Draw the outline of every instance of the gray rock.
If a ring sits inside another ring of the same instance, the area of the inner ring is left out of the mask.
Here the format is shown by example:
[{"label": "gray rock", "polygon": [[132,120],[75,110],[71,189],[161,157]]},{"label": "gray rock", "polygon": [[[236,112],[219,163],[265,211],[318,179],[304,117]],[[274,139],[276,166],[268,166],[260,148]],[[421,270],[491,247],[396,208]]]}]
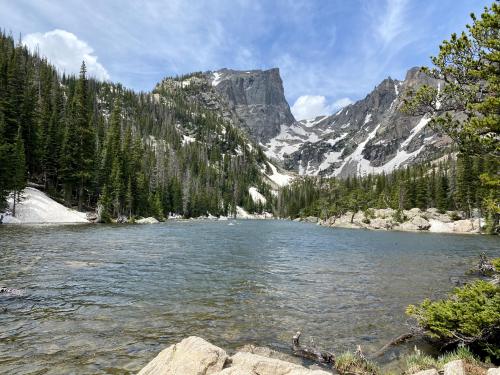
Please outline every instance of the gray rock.
[{"label": "gray rock", "polygon": [[390,229],[392,228],[392,224],[389,220],[381,218],[374,218],[376,219],[371,219],[370,222],[369,226],[374,229]]},{"label": "gray rock", "polygon": [[319,219],[317,217],[311,216],[309,216],[305,218],[304,221],[311,223],[317,223]]},{"label": "gray rock", "polygon": [[[358,151],[374,170],[366,169],[360,173],[380,173],[382,169],[376,169],[392,161],[392,167],[398,167],[431,159],[436,159],[446,154],[451,143],[450,139],[437,133],[427,126],[422,126],[422,117],[405,115],[399,110],[407,90],[426,84],[436,88],[444,83],[423,74],[417,67],[409,70],[404,81],[387,78],[363,99],[346,107],[334,115],[318,118],[313,121],[301,121],[283,129],[289,137],[283,138],[275,138],[267,146],[272,153],[279,153],[285,146],[292,146],[297,150],[283,156],[283,162],[286,168],[296,171],[302,171],[306,174],[328,176],[336,175],[342,177],[359,175],[360,157],[349,158],[361,143],[365,146]],[[415,155],[405,159],[400,157],[411,153]],[[331,157],[333,153],[337,153],[335,157]],[[419,124],[418,131],[414,131]]]},{"label": "gray rock", "polygon": [[492,368],[488,369],[487,374],[488,375],[500,375],[500,367],[496,368]]},{"label": "gray rock", "polygon": [[135,221],[138,224],[152,224],[159,223],[159,222],[156,218],[152,217],[148,217],[146,218],[142,218]]},{"label": "gray rock", "polygon": [[417,230],[427,230],[429,229],[431,225],[428,220],[425,219],[420,216],[415,216],[411,221],[411,223],[417,227]]},{"label": "gray rock", "polygon": [[453,230],[454,232],[463,233],[476,233],[480,232],[480,219],[466,219],[464,220],[458,220],[453,222]]},{"label": "gray rock", "polygon": [[171,346],[162,351],[137,374],[140,375],[190,375],[207,374],[205,375],[217,374],[221,371],[228,357],[225,351],[198,337],[192,336],[183,340],[179,343]]},{"label": "gray rock", "polygon": [[[223,349],[217,347],[198,337],[193,336],[185,339],[179,343],[171,346],[164,350],[141,370],[137,375],[264,375],[330,375],[330,372],[308,369],[298,364],[276,358],[277,352],[264,348],[249,346],[245,347],[230,358]],[[254,354],[254,352],[262,354]]]},{"label": "gray rock", "polygon": [[456,360],[448,363],[443,367],[444,375],[465,375],[465,369],[464,364],[462,360]]},{"label": "gray rock", "polygon": [[331,375],[331,373],[321,370],[311,370],[299,365],[277,359],[270,358],[246,352],[239,352],[231,357],[231,365],[220,372],[219,375]]},{"label": "gray rock", "polygon": [[216,91],[224,97],[230,105],[231,109],[235,111],[236,115],[243,121],[248,132],[255,141],[265,143],[280,132],[280,125],[292,125],[295,121],[284,95],[283,85],[278,68],[268,70],[236,71],[235,70],[223,69],[216,72],[220,75],[220,82],[215,87]]}]

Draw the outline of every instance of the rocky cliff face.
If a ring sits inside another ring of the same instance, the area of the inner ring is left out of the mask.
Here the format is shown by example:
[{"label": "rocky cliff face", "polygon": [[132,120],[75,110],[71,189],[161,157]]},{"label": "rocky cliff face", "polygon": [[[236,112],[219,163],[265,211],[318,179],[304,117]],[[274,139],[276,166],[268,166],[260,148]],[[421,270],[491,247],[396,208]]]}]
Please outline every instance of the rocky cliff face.
[{"label": "rocky cliff face", "polygon": [[436,158],[443,154],[450,142],[448,138],[440,136],[427,126],[430,118],[405,115],[399,111],[404,93],[408,88],[427,84],[439,88],[442,83],[421,73],[417,67],[409,70],[404,81],[400,81],[387,78],[362,100],[344,108],[334,115],[294,123],[290,126],[283,125],[278,135],[265,144],[267,156],[282,160],[286,168],[297,172],[302,175],[347,176],[387,172],[408,164]]},{"label": "rocky cliff face", "polygon": [[440,157],[448,150],[450,139],[436,134],[428,125],[430,118],[404,115],[400,110],[406,90],[425,84],[440,88],[442,83],[421,73],[417,67],[408,71],[405,80],[400,81],[387,78],[363,99],[342,109],[334,115],[319,117],[313,120],[295,121],[284,95],[283,85],[278,69],[243,71],[224,69],[213,72],[198,73],[179,79],[165,79],[161,84],[187,91],[194,102],[213,111],[237,127],[244,130],[255,144],[262,145],[268,157],[276,160],[288,170],[303,175],[337,176],[341,177],[387,172],[406,165]]},{"label": "rocky cliff face", "polygon": [[242,120],[250,136],[257,142],[265,143],[279,134],[281,125],[288,126],[294,123],[295,121],[284,95],[283,85],[278,68],[267,70],[239,71],[224,69],[211,73],[212,85],[221,96],[226,99],[230,109]]}]

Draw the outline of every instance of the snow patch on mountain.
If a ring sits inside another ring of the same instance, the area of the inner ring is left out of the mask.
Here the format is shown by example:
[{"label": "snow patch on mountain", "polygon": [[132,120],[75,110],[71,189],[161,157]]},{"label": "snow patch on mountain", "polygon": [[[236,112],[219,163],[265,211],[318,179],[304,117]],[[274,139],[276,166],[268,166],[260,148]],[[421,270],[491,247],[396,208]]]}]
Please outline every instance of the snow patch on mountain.
[{"label": "snow patch on mountain", "polygon": [[[265,175],[273,182],[280,187],[286,186],[287,185],[293,180],[292,176],[288,174],[280,173],[275,166],[271,163],[267,163],[267,164],[270,168],[272,172],[273,173],[269,175]],[[265,169],[261,172],[265,173]]]},{"label": "snow patch on mountain", "polygon": [[25,224],[70,223],[88,223],[85,213],[73,210],[62,205],[52,199],[38,189],[27,187],[22,191],[20,202],[16,203],[16,217],[11,215],[13,207],[13,196],[8,197],[9,212],[0,215],[4,215],[3,223],[8,224]]},{"label": "snow patch on mountain", "polygon": [[213,77],[212,82],[212,86],[217,86],[222,80],[222,74],[218,72],[214,72],[212,76]]},{"label": "snow patch on mountain", "polygon": [[430,120],[427,116],[423,116],[417,125],[410,131],[410,135],[409,136],[405,141],[401,143],[400,148],[401,149],[402,149],[408,146],[413,139],[420,131],[424,129],[424,128]]},{"label": "snow patch on mountain", "polygon": [[250,187],[249,189],[249,193],[252,199],[255,204],[265,204],[267,203],[267,199],[259,192],[257,188],[253,187]]}]

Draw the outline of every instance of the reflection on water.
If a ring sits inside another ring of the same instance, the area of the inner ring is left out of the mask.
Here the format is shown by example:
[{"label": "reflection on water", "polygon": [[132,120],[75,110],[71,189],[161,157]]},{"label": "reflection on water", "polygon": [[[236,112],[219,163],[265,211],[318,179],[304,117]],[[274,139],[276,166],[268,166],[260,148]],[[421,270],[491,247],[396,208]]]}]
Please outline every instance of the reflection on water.
[{"label": "reflection on water", "polygon": [[118,373],[138,371],[162,348],[189,335],[198,335],[226,349],[234,349],[248,342],[287,351],[292,335],[297,329],[314,338],[316,344],[337,351],[354,348],[359,343],[368,351],[378,348],[390,338],[405,331],[404,306],[428,296],[438,296],[451,289],[450,277],[462,276],[482,251],[500,256],[498,237],[468,236],[333,229],[298,223],[279,221],[237,221],[233,226],[226,222],[174,222],[145,226],[42,226],[24,227],[0,226],[0,285],[25,290],[22,297],[0,297],[0,373]]}]

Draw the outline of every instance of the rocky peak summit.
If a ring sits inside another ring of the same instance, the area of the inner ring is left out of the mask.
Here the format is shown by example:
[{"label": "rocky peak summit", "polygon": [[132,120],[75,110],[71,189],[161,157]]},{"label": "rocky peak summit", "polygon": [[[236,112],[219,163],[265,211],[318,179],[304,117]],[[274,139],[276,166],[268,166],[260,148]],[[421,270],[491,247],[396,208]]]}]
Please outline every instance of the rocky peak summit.
[{"label": "rocky peak summit", "polygon": [[280,125],[292,125],[295,121],[285,97],[283,85],[278,68],[266,70],[240,71],[225,69],[209,73],[212,79],[212,85],[219,94],[226,99],[230,107],[245,124],[249,135],[257,142],[265,143],[280,133]]}]

